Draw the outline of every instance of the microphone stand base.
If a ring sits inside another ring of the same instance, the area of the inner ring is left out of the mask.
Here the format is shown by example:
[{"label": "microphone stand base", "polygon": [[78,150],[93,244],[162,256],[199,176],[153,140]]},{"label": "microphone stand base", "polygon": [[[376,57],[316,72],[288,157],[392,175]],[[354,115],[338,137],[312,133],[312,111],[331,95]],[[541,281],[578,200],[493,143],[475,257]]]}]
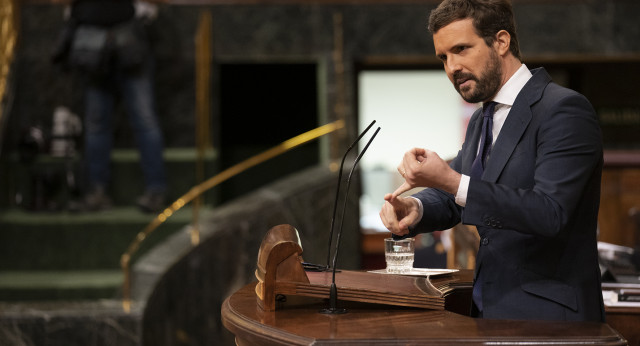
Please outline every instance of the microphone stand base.
[{"label": "microphone stand base", "polygon": [[320,309],[320,313],[327,314],[343,314],[347,312],[346,309],[341,308],[337,308],[337,301],[338,303],[337,295],[338,297],[337,291],[337,287],[335,283],[335,273],[334,271],[333,281],[334,281],[331,285],[330,290],[329,307],[324,309]]},{"label": "microphone stand base", "polygon": [[325,314],[343,314],[347,313],[347,310],[343,308],[327,308],[319,310],[320,313]]}]

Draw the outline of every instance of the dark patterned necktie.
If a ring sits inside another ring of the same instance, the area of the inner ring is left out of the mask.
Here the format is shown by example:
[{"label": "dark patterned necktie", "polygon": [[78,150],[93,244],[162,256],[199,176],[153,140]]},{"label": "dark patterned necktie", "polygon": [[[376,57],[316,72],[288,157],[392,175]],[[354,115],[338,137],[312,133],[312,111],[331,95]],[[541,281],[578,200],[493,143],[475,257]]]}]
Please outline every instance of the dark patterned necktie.
[{"label": "dark patterned necktie", "polygon": [[[491,101],[483,105],[483,119],[482,132],[479,147],[479,151],[472,165],[470,177],[480,178],[484,171],[484,167],[491,150],[493,139],[492,133],[493,121],[493,115],[496,104],[496,102]],[[482,296],[482,281],[480,278],[480,272],[478,272],[476,283],[473,285],[472,298],[476,306],[481,313],[483,311]]]},{"label": "dark patterned necktie", "polygon": [[484,104],[483,107],[483,119],[482,130],[478,153],[472,165],[470,177],[480,178],[484,171],[484,167],[491,150],[493,140],[492,136],[493,120],[493,115],[496,104],[498,104],[492,101]]}]

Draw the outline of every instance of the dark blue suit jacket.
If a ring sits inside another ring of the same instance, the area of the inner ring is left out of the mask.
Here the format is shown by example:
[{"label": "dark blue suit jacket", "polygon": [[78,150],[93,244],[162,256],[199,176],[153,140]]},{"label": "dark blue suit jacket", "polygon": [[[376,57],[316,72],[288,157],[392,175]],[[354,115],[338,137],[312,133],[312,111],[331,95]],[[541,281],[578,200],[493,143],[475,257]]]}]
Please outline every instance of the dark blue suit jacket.
[{"label": "dark blue suit jacket", "polygon": [[[477,226],[481,239],[476,261],[476,273],[482,269],[481,281],[473,283],[482,286],[483,318],[605,321],[597,253],[597,226],[603,158],[601,132],[594,109],[584,96],[553,83],[544,69],[537,69],[519,94],[495,143],[481,179],[470,179],[466,208],[458,207],[452,195],[436,189],[426,189],[414,195],[423,202],[424,217],[412,230],[411,235],[449,228],[460,222]],[[469,176],[477,150],[482,120],[478,110],[471,118],[462,148],[451,164],[456,171]]]}]

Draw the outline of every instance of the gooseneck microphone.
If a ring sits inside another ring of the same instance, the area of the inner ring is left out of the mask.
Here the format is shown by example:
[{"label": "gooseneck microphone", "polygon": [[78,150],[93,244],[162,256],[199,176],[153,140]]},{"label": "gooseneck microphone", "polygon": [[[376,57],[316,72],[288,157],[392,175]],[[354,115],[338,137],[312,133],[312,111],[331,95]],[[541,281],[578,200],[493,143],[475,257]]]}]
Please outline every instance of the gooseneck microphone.
[{"label": "gooseneck microphone", "polygon": [[343,156],[342,159],[338,174],[338,181],[334,201],[333,210],[330,227],[330,231],[328,240],[327,255],[326,265],[315,264],[306,262],[303,262],[304,269],[310,271],[327,271],[331,270],[331,248],[334,230],[334,227],[338,203],[341,184],[342,175],[344,164],[348,154],[351,150],[361,139],[370,129],[376,122],[374,119],[367,127],[366,129],[362,131],[354,142],[348,147]]},{"label": "gooseneck microphone", "polygon": [[338,202],[341,183],[341,179],[345,160],[348,154],[351,150],[361,139],[370,129],[376,122],[376,120],[373,120],[366,129],[362,131],[354,142],[348,147],[343,156],[340,167],[338,176],[338,180],[334,202],[333,211],[330,228],[327,257],[326,268],[329,270],[330,266],[331,248],[333,236],[335,220]]},{"label": "gooseneck microphone", "polygon": [[[341,314],[346,313],[346,309],[341,308],[337,308],[337,287],[335,281],[337,263],[337,259],[345,213],[348,200],[348,194],[352,176],[358,163],[380,130],[380,127],[378,127],[361,152],[355,159],[346,182],[346,186],[344,196],[344,204],[343,204],[339,230],[336,237],[336,245],[333,258],[332,266],[332,282],[330,289],[329,307],[319,311],[325,314]],[[375,122],[375,119],[363,132],[353,144],[349,148],[347,152],[353,147]],[[334,209],[334,215],[332,221],[332,227],[331,232],[333,232],[333,221],[335,218],[335,206]],[[337,204],[337,195],[336,197],[336,206]]]}]

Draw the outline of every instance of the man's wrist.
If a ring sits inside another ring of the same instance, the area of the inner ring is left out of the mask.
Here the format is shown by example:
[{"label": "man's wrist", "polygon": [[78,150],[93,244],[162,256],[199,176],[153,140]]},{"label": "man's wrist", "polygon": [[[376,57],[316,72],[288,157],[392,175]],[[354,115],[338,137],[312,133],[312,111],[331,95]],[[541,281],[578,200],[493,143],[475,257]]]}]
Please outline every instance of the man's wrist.
[{"label": "man's wrist", "polygon": [[461,174],[455,171],[452,171],[451,178],[449,183],[445,190],[446,191],[456,196],[461,182],[462,176]]}]

